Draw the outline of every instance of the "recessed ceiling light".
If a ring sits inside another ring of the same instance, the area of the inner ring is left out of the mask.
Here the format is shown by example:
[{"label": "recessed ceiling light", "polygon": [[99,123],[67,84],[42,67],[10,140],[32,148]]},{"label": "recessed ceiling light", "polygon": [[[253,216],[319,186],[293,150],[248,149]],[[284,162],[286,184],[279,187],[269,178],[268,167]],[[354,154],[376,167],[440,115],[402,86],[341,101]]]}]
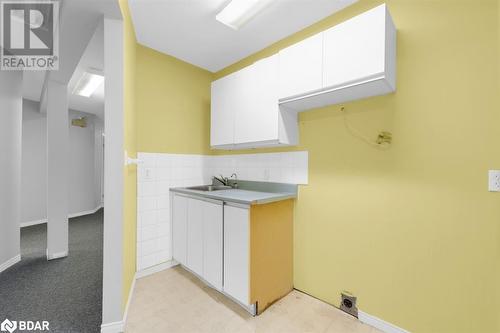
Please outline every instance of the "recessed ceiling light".
[{"label": "recessed ceiling light", "polygon": [[104,81],[104,76],[94,73],[88,72],[84,72],[83,74],[75,86],[72,93],[78,95],[86,97],[90,97]]},{"label": "recessed ceiling light", "polygon": [[233,0],[215,17],[218,21],[236,30],[237,30],[270,4],[274,0]]}]

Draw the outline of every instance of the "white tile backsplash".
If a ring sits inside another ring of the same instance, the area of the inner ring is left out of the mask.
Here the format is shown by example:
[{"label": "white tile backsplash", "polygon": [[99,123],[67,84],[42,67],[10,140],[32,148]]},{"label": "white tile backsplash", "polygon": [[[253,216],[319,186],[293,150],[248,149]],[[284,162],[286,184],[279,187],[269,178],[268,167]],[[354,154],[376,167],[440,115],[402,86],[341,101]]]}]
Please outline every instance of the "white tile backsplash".
[{"label": "white tile backsplash", "polygon": [[300,152],[231,155],[214,156],[146,153],[138,153],[138,159],[142,161],[138,166],[138,176],[137,259],[137,269],[141,270],[171,260],[171,243],[170,202],[169,189],[173,187],[182,187],[209,184],[213,176],[223,175],[228,177],[235,172],[240,180],[263,181],[283,183],[302,184],[308,184],[308,152],[302,151]]}]

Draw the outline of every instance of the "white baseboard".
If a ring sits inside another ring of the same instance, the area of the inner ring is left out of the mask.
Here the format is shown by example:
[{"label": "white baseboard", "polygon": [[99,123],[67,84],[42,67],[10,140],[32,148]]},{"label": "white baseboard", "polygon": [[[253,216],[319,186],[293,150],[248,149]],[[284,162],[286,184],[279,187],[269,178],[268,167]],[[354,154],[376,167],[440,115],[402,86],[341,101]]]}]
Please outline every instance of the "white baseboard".
[{"label": "white baseboard", "polygon": [[378,329],[385,333],[410,333],[410,332],[394,325],[381,319],[361,311],[358,311],[358,319],[362,322]]},{"label": "white baseboard", "polygon": [[151,275],[170,268],[177,265],[178,263],[172,260],[169,261],[164,263],[162,263],[145,269],[139,270],[141,271],[136,272],[136,279],[142,278],[146,276]]},{"label": "white baseboard", "polygon": [[174,261],[171,261],[164,263],[142,270],[135,273],[134,277],[129,293],[122,321],[105,324],[101,324],[101,333],[120,333],[124,332],[127,318],[130,305],[133,295],[135,288],[136,280],[143,277],[165,270],[170,268],[178,264]]},{"label": "white baseboard", "polygon": [[68,256],[68,251],[64,251],[56,253],[50,254],[48,253],[48,249],[47,252],[47,260],[53,260],[66,257]]},{"label": "white baseboard", "polygon": [[124,322],[122,321],[118,321],[120,322],[114,322],[106,324],[102,324],[101,327],[101,333],[120,333],[124,332]]},{"label": "white baseboard", "polygon": [[129,293],[122,321],[124,329],[125,329],[127,317],[128,315],[130,305],[135,288],[135,286],[137,278],[137,273],[136,273],[133,280]]},{"label": "white baseboard", "polygon": [[[72,218],[93,214],[95,213],[100,209],[104,207],[100,204],[99,206],[92,210],[85,211],[71,214],[68,215],[68,218]],[[23,222],[20,225],[21,228],[35,225],[47,223],[47,219],[42,219],[38,220]]]},{"label": "white baseboard", "polygon": [[107,325],[112,325],[112,330],[106,326],[106,331],[105,329],[105,325],[101,325],[101,333],[118,333],[124,331],[127,320],[127,318],[136,283],[136,280],[153,274],[170,268],[178,264],[172,260],[137,272],[136,272],[130,289],[125,309],[123,319],[120,323],[122,331],[114,329],[118,329],[118,323],[106,324]]},{"label": "white baseboard", "polygon": [[1,264],[0,265],[0,273],[4,271],[20,261],[21,259],[21,255],[19,254],[12,258]]}]

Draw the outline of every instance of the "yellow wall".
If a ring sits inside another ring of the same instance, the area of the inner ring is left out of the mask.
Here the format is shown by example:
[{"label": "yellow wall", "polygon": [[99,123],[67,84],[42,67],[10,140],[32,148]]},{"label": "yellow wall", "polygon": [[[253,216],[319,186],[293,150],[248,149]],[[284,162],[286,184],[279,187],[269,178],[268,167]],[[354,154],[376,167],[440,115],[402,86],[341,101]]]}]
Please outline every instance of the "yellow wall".
[{"label": "yellow wall", "polygon": [[138,114],[137,123],[137,150],[143,152],[205,154],[209,152],[210,104],[210,83],[212,79],[212,73],[167,55],[158,52],[143,46],[137,45],[136,104]]},{"label": "yellow wall", "polygon": [[[130,157],[136,157],[137,152],[154,152],[200,154],[209,154],[210,104],[210,83],[214,74],[174,58],[137,44],[128,7],[127,0],[120,0],[124,23],[124,53],[125,125],[124,145]],[[137,171],[136,167],[131,166],[124,168],[124,246],[123,307],[126,304],[136,269],[136,221]]]},{"label": "yellow wall", "polygon": [[[124,126],[124,148],[130,157],[136,157],[137,150],[136,145],[137,138],[136,123],[135,91],[136,59],[136,43],[135,34],[130,17],[128,6],[126,0],[120,0],[120,4],[124,22]],[[124,168],[124,214],[123,237],[123,310],[125,307],[136,270],[136,222],[137,208],[136,204],[137,188],[137,171],[136,167],[130,166]]]},{"label": "yellow wall", "polygon": [[[496,315],[500,313],[495,296],[500,285],[497,273],[500,211],[500,194],[487,192],[487,169],[500,168],[500,142],[497,67],[497,1],[455,0],[416,1],[388,0],[388,5],[398,29],[398,90],[396,94],[346,104],[351,124],[373,138],[381,130],[391,130],[394,136],[394,143],[389,151],[376,150],[350,135],[345,128],[337,106],[307,112],[300,115],[300,145],[292,150],[309,150],[310,185],[301,187],[295,213],[294,287],[338,306],[340,291],[347,290],[358,296],[360,309],[413,332],[486,333],[499,331]],[[362,1],[216,74],[217,78],[226,75],[278,50],[373,7],[381,1]]]}]

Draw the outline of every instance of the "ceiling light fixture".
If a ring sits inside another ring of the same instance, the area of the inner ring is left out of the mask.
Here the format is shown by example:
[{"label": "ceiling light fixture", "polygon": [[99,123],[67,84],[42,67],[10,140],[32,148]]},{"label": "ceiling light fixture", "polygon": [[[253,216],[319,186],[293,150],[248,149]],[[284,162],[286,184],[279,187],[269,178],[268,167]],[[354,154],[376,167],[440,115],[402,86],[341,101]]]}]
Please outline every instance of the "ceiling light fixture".
[{"label": "ceiling light fixture", "polygon": [[274,0],[233,0],[216,16],[216,20],[236,30],[240,28],[251,19],[271,3]]},{"label": "ceiling light fixture", "polygon": [[97,74],[89,72],[84,72],[83,74],[75,86],[72,93],[81,96],[88,97],[92,96],[97,89],[104,81],[104,76]]}]

